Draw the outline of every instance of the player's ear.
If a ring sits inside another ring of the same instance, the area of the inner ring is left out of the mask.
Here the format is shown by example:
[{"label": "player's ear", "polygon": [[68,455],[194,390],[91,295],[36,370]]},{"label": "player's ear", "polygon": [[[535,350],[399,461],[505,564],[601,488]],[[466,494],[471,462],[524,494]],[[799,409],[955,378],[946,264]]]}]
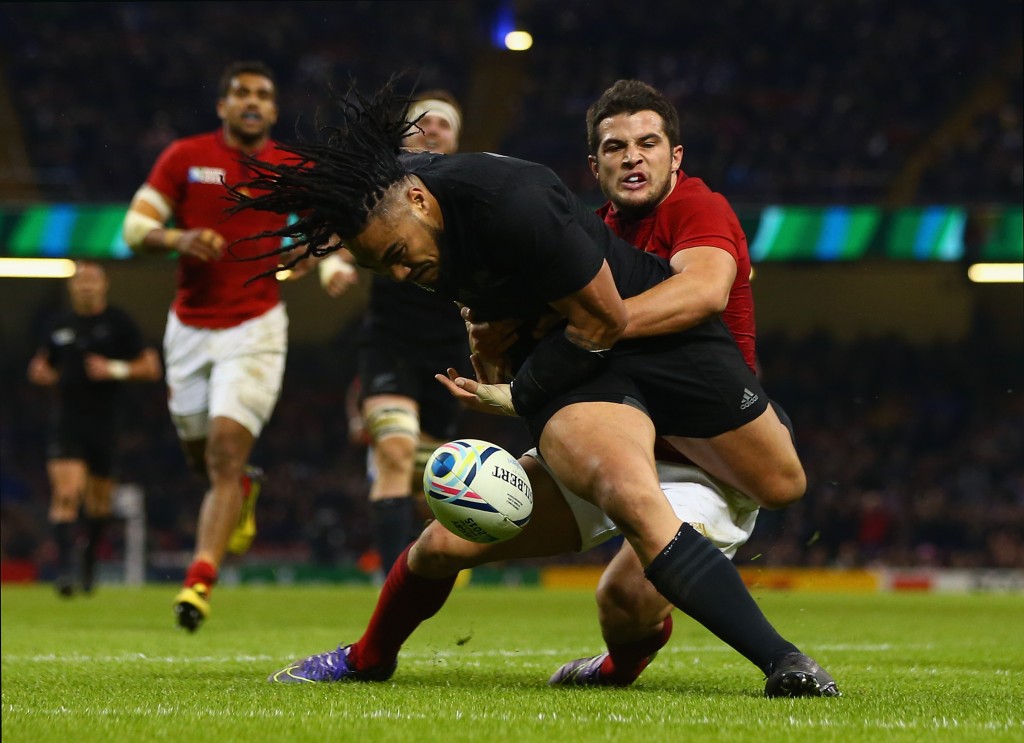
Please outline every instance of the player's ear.
[{"label": "player's ear", "polygon": [[417,211],[424,215],[430,212],[430,206],[425,189],[418,185],[412,185],[407,189],[406,196],[411,207]]},{"label": "player's ear", "polygon": [[672,170],[678,170],[681,166],[683,155],[683,149],[682,145],[676,145],[672,150]]},{"label": "player's ear", "polygon": [[224,121],[226,117],[225,106],[226,108],[226,102],[224,98],[218,98],[216,105],[216,111],[218,118],[222,121]]},{"label": "player's ear", "polygon": [[590,166],[591,171],[595,178],[595,179],[599,178],[598,167],[598,162],[596,156],[592,155],[588,155],[588,163]]}]

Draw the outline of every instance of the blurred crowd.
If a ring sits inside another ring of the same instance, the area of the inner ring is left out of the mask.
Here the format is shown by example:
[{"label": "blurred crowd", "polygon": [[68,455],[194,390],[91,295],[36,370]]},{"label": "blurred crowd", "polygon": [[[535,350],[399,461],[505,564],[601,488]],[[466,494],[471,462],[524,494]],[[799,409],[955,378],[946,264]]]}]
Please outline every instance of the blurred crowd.
[{"label": "blurred crowd", "polygon": [[[966,342],[915,346],[891,337],[842,344],[822,334],[801,339],[767,336],[759,344],[767,390],[791,413],[810,485],[804,500],[786,510],[761,513],[754,536],[736,559],[740,564],[866,567],[881,565],[1024,568],[1024,395],[1019,387],[1024,370],[1024,349],[1001,346],[979,329]],[[357,566],[370,550],[364,446],[350,442],[343,398],[353,372],[351,339],[345,333],[329,346],[292,349],[282,399],[253,456],[271,478],[259,505],[260,534],[249,559],[290,559],[327,566]],[[202,484],[186,469],[167,415],[162,385],[137,385],[120,459],[122,481],[139,483],[145,492],[150,551],[174,555],[191,549]],[[44,458],[47,399],[21,377],[3,380],[11,396],[3,411],[3,556],[47,563],[50,547],[44,527],[47,492]],[[517,453],[527,445],[526,434],[506,419],[468,414],[460,433],[493,440]],[[609,557],[607,548],[571,560],[597,562]],[[120,554],[117,528],[108,547],[110,556]]]},{"label": "blurred crowd", "polygon": [[[585,162],[585,109],[614,79],[637,76],[669,93],[681,111],[685,166],[735,202],[966,201],[1022,201],[1021,3],[1011,0],[855,1],[839,3],[792,0],[764,3],[736,0],[699,4],[638,0],[625,7],[605,0],[532,0],[513,3],[473,2],[260,3],[258,10],[239,3],[10,3],[0,6],[0,52],[14,112],[45,197],[59,199],[127,201],[159,150],[175,137],[211,129],[217,75],[231,59],[260,57],[278,71],[282,119],[276,134],[289,139],[296,118],[312,123],[330,84],[343,89],[351,76],[371,87],[403,70],[410,85],[449,88],[467,105],[466,134],[495,132],[487,148],[549,164],[577,191],[600,200]],[[495,65],[492,42],[503,7],[512,7],[515,23],[533,32],[534,46],[510,62]],[[494,109],[478,103],[481,90],[508,99]],[[499,126],[472,118],[477,113],[508,118]]]}]

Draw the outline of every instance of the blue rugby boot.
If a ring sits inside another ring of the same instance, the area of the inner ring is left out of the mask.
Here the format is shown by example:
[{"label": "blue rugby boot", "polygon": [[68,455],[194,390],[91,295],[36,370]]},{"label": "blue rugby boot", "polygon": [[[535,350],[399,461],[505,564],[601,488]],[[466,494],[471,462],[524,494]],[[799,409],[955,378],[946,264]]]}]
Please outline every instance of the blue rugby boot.
[{"label": "blue rugby boot", "polygon": [[267,682],[288,684],[345,681],[380,682],[389,680],[397,668],[397,661],[385,666],[365,671],[360,671],[349,667],[347,659],[351,645],[345,645],[334,650],[311,656],[293,663],[269,676]]}]

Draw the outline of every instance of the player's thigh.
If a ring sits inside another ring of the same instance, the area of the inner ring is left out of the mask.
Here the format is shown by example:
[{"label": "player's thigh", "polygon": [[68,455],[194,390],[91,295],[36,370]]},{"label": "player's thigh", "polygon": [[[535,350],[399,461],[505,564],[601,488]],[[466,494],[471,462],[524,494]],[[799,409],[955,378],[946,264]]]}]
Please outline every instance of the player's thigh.
[{"label": "player's thigh", "polygon": [[678,518],[709,540],[730,559],[734,556],[739,547],[746,543],[753,531],[758,511],[758,505],[743,494],[711,478],[698,468],[675,464],[659,462],[659,471],[662,481],[662,489]]},{"label": "player's thigh", "polygon": [[631,542],[643,544],[643,557],[649,560],[677,533],[679,523],[661,490],[653,457],[654,429],[650,419],[645,413],[630,405],[602,402],[586,402],[569,405],[557,411],[546,424],[541,437],[541,451],[552,472],[568,489],[597,506],[609,516]]},{"label": "player's thigh", "polygon": [[209,411],[210,418],[219,417],[229,418],[243,425],[254,437],[258,437],[273,412],[281,390],[286,358],[287,336],[287,317],[279,306],[258,317],[223,332],[215,338],[212,351],[215,361],[211,372]]},{"label": "player's thigh", "polygon": [[770,405],[755,419],[735,429],[707,439],[667,437],[670,442],[701,468],[748,495],[759,504],[766,507],[783,506],[800,498],[806,488],[806,478],[791,436]]},{"label": "player's thigh", "polygon": [[210,353],[209,340],[214,331],[187,326],[180,321],[172,311],[168,316],[164,337],[165,379],[168,390],[168,408],[180,440],[189,441],[205,439],[208,427],[209,393],[209,379],[214,360]]}]

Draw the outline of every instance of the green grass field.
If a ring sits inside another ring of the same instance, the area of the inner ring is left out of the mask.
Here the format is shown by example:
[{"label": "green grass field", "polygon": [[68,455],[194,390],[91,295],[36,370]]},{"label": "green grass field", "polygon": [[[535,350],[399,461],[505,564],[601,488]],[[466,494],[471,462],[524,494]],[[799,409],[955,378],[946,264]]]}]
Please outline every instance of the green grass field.
[{"label": "green grass field", "polygon": [[212,618],[195,636],[174,629],[170,604],[175,588],[168,585],[136,589],[103,586],[94,597],[60,601],[48,586],[2,588],[2,732],[4,743],[54,741],[446,741],[759,741],[1024,741],[1024,596],[757,594],[766,613],[785,634],[832,671],[845,695],[842,699],[764,699],[760,672],[689,619],[678,616],[673,640],[635,686],[625,690],[571,690],[547,688],[546,679],[563,661],[601,649],[590,592],[471,587],[457,590],[444,610],[412,636],[392,681],[380,684],[279,686],[266,683],[265,676],[294,658],[357,639],[373,605],[376,589],[325,587],[223,587],[216,592]]}]

